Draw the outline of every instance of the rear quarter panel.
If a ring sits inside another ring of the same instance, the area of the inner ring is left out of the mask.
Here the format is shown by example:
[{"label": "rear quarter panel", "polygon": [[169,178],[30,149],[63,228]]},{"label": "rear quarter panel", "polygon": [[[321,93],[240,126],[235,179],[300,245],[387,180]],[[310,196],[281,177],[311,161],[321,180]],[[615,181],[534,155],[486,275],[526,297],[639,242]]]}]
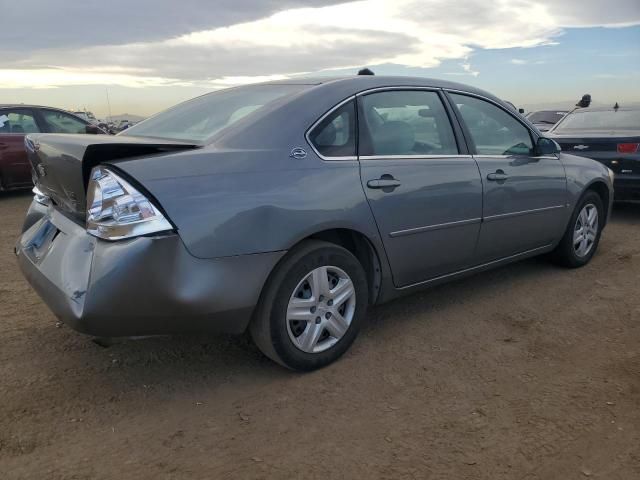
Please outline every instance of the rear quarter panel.
[{"label": "rear quarter panel", "polygon": [[[375,244],[379,244],[378,232],[360,183],[358,161],[323,161],[312,152],[301,137],[297,143],[282,149],[242,150],[221,150],[211,147],[159,157],[116,163],[116,167],[138,180],[157,200],[177,227],[180,235],[191,254],[201,258],[209,258],[287,250],[303,238],[320,231],[336,228],[348,228],[364,234]],[[290,158],[290,149],[295,146],[304,146],[308,153],[305,159]]]}]

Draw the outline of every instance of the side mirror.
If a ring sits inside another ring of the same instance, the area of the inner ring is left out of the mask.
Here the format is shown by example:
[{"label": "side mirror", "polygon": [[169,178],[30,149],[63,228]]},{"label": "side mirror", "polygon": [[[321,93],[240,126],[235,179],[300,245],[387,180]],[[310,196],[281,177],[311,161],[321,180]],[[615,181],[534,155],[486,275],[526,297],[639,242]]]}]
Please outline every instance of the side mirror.
[{"label": "side mirror", "polygon": [[525,109],[523,108],[519,108],[518,111],[520,114],[524,114],[525,113]]},{"label": "side mirror", "polygon": [[561,153],[561,148],[559,144],[555,141],[549,138],[543,137],[539,137],[536,146],[536,155],[540,156],[545,155],[552,155]]},{"label": "side mirror", "polygon": [[86,133],[89,134],[98,134],[103,133],[101,129],[95,125],[89,124],[91,125],[86,125],[85,130]]}]

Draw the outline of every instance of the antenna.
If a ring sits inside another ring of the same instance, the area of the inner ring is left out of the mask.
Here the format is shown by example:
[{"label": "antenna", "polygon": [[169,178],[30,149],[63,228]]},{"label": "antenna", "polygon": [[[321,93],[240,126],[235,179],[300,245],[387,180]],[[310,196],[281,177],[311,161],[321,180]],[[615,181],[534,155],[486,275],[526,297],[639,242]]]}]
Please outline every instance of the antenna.
[{"label": "antenna", "polygon": [[375,75],[373,71],[368,68],[364,68],[358,71],[358,75],[371,75],[371,76]]}]

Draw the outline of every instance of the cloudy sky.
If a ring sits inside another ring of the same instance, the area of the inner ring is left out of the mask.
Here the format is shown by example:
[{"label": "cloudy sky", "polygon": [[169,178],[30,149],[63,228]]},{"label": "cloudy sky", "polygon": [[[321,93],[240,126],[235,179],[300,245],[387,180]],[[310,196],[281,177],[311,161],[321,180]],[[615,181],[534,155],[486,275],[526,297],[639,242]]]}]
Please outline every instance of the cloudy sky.
[{"label": "cloudy sky", "polygon": [[299,76],[351,74],[362,66],[369,66],[380,74],[405,74],[446,78],[485,88],[521,106],[571,100],[588,92],[600,103],[640,101],[640,0],[366,0],[347,2],[336,0],[0,0],[0,102],[34,102],[72,109],[86,107],[100,116],[107,116],[107,91],[113,113],[151,114],[177,102],[217,88],[265,80]]}]

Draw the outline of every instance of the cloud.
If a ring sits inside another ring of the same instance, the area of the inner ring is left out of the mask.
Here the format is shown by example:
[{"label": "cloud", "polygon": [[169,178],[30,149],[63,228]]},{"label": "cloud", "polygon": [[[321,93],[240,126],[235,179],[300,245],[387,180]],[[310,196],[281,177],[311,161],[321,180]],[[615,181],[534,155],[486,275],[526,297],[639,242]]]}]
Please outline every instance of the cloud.
[{"label": "cloud", "polygon": [[[24,2],[9,9],[11,15],[5,16],[7,0],[1,0],[3,36],[24,41],[4,42],[0,48],[0,86],[44,87],[100,83],[130,86],[165,85],[188,85],[218,87],[258,80],[387,63],[426,68],[438,66],[444,60],[459,59],[463,74],[478,76],[468,60],[475,48],[499,49],[553,44],[564,28],[596,24],[614,27],[631,23],[640,25],[640,7],[636,0],[620,0],[603,9],[597,1],[497,0],[492,3],[480,0],[453,3],[447,0],[364,0],[341,3],[314,0],[266,1],[221,0],[213,3],[202,0],[183,0],[179,7],[172,1],[161,0],[132,2],[123,0],[74,2],[75,14],[59,22],[45,22],[42,15],[51,14],[54,2]],[[43,8],[45,13],[35,12],[34,3]],[[29,19],[30,29],[22,28]],[[34,21],[27,14],[36,14]]]},{"label": "cloud", "polygon": [[515,59],[511,59],[510,62],[511,63],[515,65],[524,65],[528,62],[526,60],[514,58]]},{"label": "cloud", "polygon": [[339,3],[343,0],[132,0],[68,0],[64,2],[52,0],[0,0],[0,30],[3,41],[0,48],[22,52],[42,48],[58,48],[100,45],[114,45],[163,40],[201,30],[230,25],[266,17],[278,11],[307,6],[323,6]]}]

